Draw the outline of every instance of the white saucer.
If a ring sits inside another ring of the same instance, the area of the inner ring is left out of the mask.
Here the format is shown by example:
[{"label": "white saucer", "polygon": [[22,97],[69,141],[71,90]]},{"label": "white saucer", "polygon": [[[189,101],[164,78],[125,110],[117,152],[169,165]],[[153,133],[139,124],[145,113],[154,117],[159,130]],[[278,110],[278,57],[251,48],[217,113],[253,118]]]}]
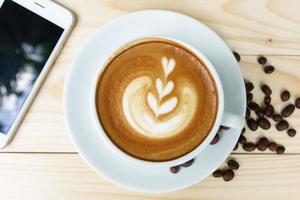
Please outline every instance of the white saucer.
[{"label": "white saucer", "polygon": [[103,65],[105,58],[126,41],[145,36],[161,35],[176,38],[191,44],[205,54],[215,67],[220,76],[224,88],[225,98],[225,110],[244,116],[246,107],[245,91],[243,78],[239,66],[234,57],[231,51],[221,38],[213,31],[198,21],[190,17],[175,12],[156,10],[150,10],[132,13],[121,17],[102,27],[88,42],[81,50],[74,62],[69,72],[65,86],[64,102],[65,116],[68,128],[76,147],[80,154],[87,163],[92,168],[99,174],[116,184],[131,190],[150,193],[159,193],[179,190],[190,186],[201,181],[211,174],[215,169],[219,167],[230,154],[238,139],[241,130],[231,129],[222,135],[219,143],[215,145],[210,145],[201,152],[191,167],[187,168],[182,168],[178,174],[174,174],[170,173],[169,168],[155,167],[145,167],[133,164],[124,158],[114,155],[101,140],[92,119],[92,113],[90,104],[90,91],[93,85],[99,66]]}]

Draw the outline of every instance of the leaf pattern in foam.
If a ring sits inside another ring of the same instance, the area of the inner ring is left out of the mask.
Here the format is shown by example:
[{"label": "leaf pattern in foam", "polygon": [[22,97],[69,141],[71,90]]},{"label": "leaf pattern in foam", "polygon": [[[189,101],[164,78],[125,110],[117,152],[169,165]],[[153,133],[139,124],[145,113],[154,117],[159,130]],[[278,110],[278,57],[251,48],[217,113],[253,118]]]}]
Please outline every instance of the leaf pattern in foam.
[{"label": "leaf pattern in foam", "polygon": [[162,96],[163,92],[163,85],[161,79],[157,78],[156,81],[156,88],[159,95],[160,99],[164,96]]},{"label": "leaf pattern in foam", "polygon": [[[160,115],[162,115],[172,111],[176,106],[177,104],[177,98],[173,97],[167,101],[162,104],[160,104],[162,99],[173,91],[174,87],[174,85],[173,81],[169,81],[165,84],[160,78],[156,78],[155,84],[157,92],[159,98],[157,99],[151,91],[148,92],[147,97],[147,102],[149,106],[157,118]],[[164,77],[164,81],[168,81],[168,76],[174,69],[176,64],[174,59],[169,59],[169,61],[166,57],[162,57],[162,66],[164,70],[165,75]]]},{"label": "leaf pattern in foam", "polygon": [[158,115],[162,115],[167,113],[171,111],[176,107],[177,103],[177,99],[176,97],[172,97],[172,98],[165,102],[161,105],[160,106],[158,111]]},{"label": "leaf pattern in foam", "polygon": [[174,83],[172,81],[168,81],[168,82],[165,88],[164,88],[162,96],[163,96],[163,97],[167,95],[171,92],[172,92],[172,91],[174,88]]},{"label": "leaf pattern in foam", "polygon": [[168,60],[166,57],[163,57],[162,60],[162,65],[165,73],[165,77],[167,77],[174,69],[176,64],[174,59],[172,59],[172,58]]},{"label": "leaf pattern in foam", "polygon": [[147,102],[152,111],[155,113],[156,116],[158,112],[158,105],[157,100],[151,91],[149,93],[148,91],[147,98]]}]

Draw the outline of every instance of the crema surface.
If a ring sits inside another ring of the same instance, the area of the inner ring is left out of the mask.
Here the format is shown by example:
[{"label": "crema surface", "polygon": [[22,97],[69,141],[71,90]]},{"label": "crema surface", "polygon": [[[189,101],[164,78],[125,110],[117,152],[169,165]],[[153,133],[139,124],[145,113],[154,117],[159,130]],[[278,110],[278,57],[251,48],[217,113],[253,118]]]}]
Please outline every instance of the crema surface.
[{"label": "crema surface", "polygon": [[217,114],[218,106],[218,96],[214,80],[206,67],[199,58],[183,47],[176,43],[167,40],[149,39],[134,42],[118,51],[110,60],[106,65],[105,69],[99,78],[96,94],[96,103],[97,111],[100,122],[111,141],[123,151],[130,155],[144,160],[157,161],[161,161],[172,160],[188,153],[198,146],[206,137],[209,133],[214,123]]}]

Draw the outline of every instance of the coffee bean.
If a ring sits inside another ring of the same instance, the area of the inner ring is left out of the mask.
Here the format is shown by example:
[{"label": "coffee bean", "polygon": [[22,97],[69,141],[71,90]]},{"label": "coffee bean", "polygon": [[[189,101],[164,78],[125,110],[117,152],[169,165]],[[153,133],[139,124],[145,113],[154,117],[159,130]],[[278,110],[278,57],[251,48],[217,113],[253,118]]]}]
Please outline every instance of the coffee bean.
[{"label": "coffee bean", "polygon": [[259,139],[258,142],[259,143],[263,144],[264,146],[268,146],[269,144],[269,140],[265,137],[263,137]]},{"label": "coffee bean", "polygon": [[214,171],[212,175],[214,176],[212,177],[216,177],[216,178],[224,176],[223,175],[223,171],[218,169],[219,170]]},{"label": "coffee bean", "polygon": [[220,128],[224,130],[229,130],[230,128],[231,127],[222,126],[221,124]]},{"label": "coffee bean", "polygon": [[269,146],[269,142],[267,138],[265,137],[264,137],[260,139],[259,140],[256,145],[256,148],[261,151],[265,151],[268,147]]},{"label": "coffee bean", "polygon": [[227,181],[231,181],[234,177],[234,173],[233,170],[229,169],[227,171],[226,169],[223,173],[223,177],[224,181],[229,182]]},{"label": "coffee bean", "polygon": [[274,114],[273,117],[272,117],[275,122],[278,122],[282,120],[283,119],[281,115],[277,114]]},{"label": "coffee bean", "polygon": [[247,94],[251,92],[254,88],[254,86],[252,82],[246,82],[245,85]]},{"label": "coffee bean", "polygon": [[194,161],[194,159],[192,159],[188,161],[180,165],[180,166],[184,167],[188,167],[192,165]]},{"label": "coffee bean", "polygon": [[252,93],[248,93],[247,96],[247,104],[251,103],[253,99],[253,94]]},{"label": "coffee bean", "polygon": [[288,117],[294,112],[295,108],[296,107],[292,104],[287,105],[284,109],[283,107],[283,110],[281,111],[281,115],[284,117]]},{"label": "coffee bean", "polygon": [[210,144],[213,145],[218,143],[220,138],[219,134],[217,133],[213,139]]},{"label": "coffee bean", "polygon": [[245,118],[248,119],[249,119],[251,114],[250,109],[247,108],[246,110],[246,114]]},{"label": "coffee bean", "polygon": [[272,117],[273,116],[275,111],[273,106],[271,105],[267,105],[264,110],[265,115],[268,117]]},{"label": "coffee bean", "polygon": [[244,134],[246,132],[246,128],[244,127],[241,132],[241,134]]},{"label": "coffee bean", "polygon": [[238,143],[236,143],[236,145],[234,147],[233,151],[236,151],[238,148]]},{"label": "coffee bean", "polygon": [[271,65],[264,67],[264,71],[266,74],[270,74],[270,73],[274,72],[275,68]]},{"label": "coffee bean", "polygon": [[287,134],[291,137],[294,137],[296,134],[296,130],[292,128],[287,130]]},{"label": "coffee bean", "polygon": [[286,90],[285,90],[281,93],[281,97],[280,95],[282,101],[284,102],[289,100],[290,98],[290,92]]},{"label": "coffee bean", "polygon": [[267,106],[268,105],[271,103],[271,97],[269,96],[265,96],[264,98],[264,102]]},{"label": "coffee bean", "polygon": [[258,61],[258,63],[263,65],[266,64],[267,60],[266,57],[262,56],[260,56],[257,61]]},{"label": "coffee bean", "polygon": [[282,120],[278,123],[277,123],[276,127],[278,131],[282,131],[288,129],[289,125],[289,124],[286,120]]},{"label": "coffee bean", "polygon": [[262,92],[266,95],[269,96],[272,94],[272,89],[271,91],[270,87],[265,84],[264,83],[261,87]]},{"label": "coffee bean", "polygon": [[295,100],[295,104],[296,108],[300,109],[300,97],[299,97]]},{"label": "coffee bean", "polygon": [[260,127],[265,130],[266,130],[270,129],[271,125],[271,123],[266,118],[262,117],[258,119],[257,122],[259,126]]},{"label": "coffee bean", "polygon": [[236,160],[230,159],[227,163],[228,167],[233,170],[238,170],[240,166],[238,162]]},{"label": "coffee bean", "polygon": [[254,151],[256,147],[254,143],[246,143],[243,145],[243,149],[248,152],[250,152]]},{"label": "coffee bean", "polygon": [[255,110],[255,112],[258,118],[259,117],[263,117],[264,116],[264,112],[261,108],[257,108],[259,109]]},{"label": "coffee bean", "polygon": [[248,104],[248,108],[254,111],[258,109],[259,107],[260,106],[256,103],[254,102],[250,102],[252,103]]},{"label": "coffee bean", "polygon": [[178,166],[176,166],[170,167],[170,171],[175,174],[179,172],[180,168],[179,164]]},{"label": "coffee bean", "polygon": [[274,152],[274,150],[275,152],[278,146],[275,142],[270,142],[268,148],[272,151]]},{"label": "coffee bean", "polygon": [[233,53],[238,63],[239,61],[240,63],[241,58],[239,54],[240,53],[234,52]]},{"label": "coffee bean", "polygon": [[244,135],[240,135],[238,142],[243,145],[247,142],[247,140],[245,136]]},{"label": "coffee bean", "polygon": [[256,121],[253,119],[251,118],[247,120],[247,124],[250,129],[250,130],[255,131],[258,129],[258,125]]},{"label": "coffee bean", "polygon": [[283,146],[278,146],[276,150],[276,153],[279,154],[283,154],[285,151],[285,147]]}]

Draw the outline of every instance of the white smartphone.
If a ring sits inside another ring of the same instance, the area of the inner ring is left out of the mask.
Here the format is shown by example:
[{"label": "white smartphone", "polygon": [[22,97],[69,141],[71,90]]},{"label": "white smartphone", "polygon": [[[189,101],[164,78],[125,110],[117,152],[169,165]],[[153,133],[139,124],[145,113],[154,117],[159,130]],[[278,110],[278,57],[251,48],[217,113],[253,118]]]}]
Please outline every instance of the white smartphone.
[{"label": "white smartphone", "polygon": [[16,131],[25,113],[43,81],[50,67],[61,48],[70,30],[74,23],[74,18],[71,12],[55,3],[49,0],[0,0],[0,149],[8,144]]}]

